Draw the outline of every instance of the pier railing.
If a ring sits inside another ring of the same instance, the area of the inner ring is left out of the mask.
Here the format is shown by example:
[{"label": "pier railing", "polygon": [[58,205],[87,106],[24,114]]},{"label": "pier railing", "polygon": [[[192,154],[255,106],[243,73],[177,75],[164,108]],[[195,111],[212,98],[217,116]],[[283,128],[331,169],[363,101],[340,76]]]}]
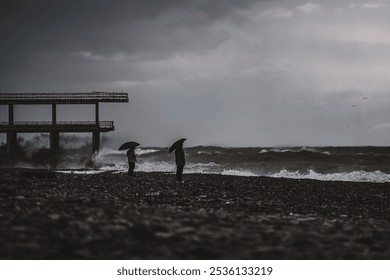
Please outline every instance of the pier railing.
[{"label": "pier railing", "polygon": [[7,122],[0,122],[0,132],[14,131],[19,132],[49,132],[53,131],[66,132],[91,132],[96,131],[105,132],[114,130],[113,121],[101,121],[97,122],[93,121],[57,121],[55,124],[51,121],[23,121],[19,122],[15,122],[11,124]]},{"label": "pier railing", "polygon": [[38,104],[61,103],[71,104],[78,103],[84,103],[107,102],[127,102],[129,101],[127,93],[105,92],[93,92],[89,93],[0,93],[0,104],[7,104],[11,103],[20,104]]}]

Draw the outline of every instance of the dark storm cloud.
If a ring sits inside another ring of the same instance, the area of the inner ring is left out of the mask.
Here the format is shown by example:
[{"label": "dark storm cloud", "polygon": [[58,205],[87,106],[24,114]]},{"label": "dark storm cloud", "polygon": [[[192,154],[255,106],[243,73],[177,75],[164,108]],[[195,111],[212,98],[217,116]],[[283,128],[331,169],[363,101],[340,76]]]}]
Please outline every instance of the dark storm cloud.
[{"label": "dark storm cloud", "polygon": [[0,47],[0,81],[3,85],[8,85],[14,81],[13,77],[23,71],[29,71],[28,66],[35,62],[35,58],[40,55],[46,56],[53,52],[58,60],[53,63],[61,64],[68,59],[65,55],[72,52],[85,51],[105,56],[117,53],[124,53],[131,54],[138,51],[147,52],[151,55],[163,56],[182,49],[189,49],[196,50],[207,49],[209,45],[225,39],[223,34],[218,34],[210,41],[200,39],[210,23],[229,14],[238,7],[244,7],[255,1],[249,0],[242,1],[224,0],[211,1],[197,0],[188,1],[182,0],[134,0],[130,1],[122,0],[111,1],[99,0],[68,0],[52,1],[48,0],[26,1],[8,1],[3,13],[6,20],[1,23],[0,36],[3,42]]},{"label": "dark storm cloud", "polygon": [[4,0],[6,1],[2,1],[1,5],[0,14],[0,28],[2,24],[7,21],[7,19],[15,15],[21,8],[23,6],[24,0]]},{"label": "dark storm cloud", "polygon": [[[101,53],[108,53],[120,51],[130,51],[140,47],[144,47],[145,38],[159,32],[163,35],[176,25],[191,28],[207,25],[218,18],[226,15],[239,6],[244,7],[254,1],[241,1],[225,0],[209,1],[195,0],[191,1],[179,0],[135,0],[129,1],[123,0],[109,1],[101,0],[63,1],[37,0],[10,6],[8,16],[13,18],[8,21],[8,28],[1,35],[9,41],[8,45],[23,44],[26,50],[66,50],[70,51],[85,48]],[[156,18],[164,16],[161,21],[155,21]],[[155,26],[160,23],[163,26]]]}]

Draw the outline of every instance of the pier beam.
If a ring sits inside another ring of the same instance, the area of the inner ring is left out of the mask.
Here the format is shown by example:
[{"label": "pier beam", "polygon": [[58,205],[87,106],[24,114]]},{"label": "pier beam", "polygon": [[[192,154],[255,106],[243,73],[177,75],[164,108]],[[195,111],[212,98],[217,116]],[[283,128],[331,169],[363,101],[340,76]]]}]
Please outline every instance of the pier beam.
[{"label": "pier beam", "polygon": [[59,132],[51,132],[50,135],[50,168],[57,168],[58,160],[59,141]]}]

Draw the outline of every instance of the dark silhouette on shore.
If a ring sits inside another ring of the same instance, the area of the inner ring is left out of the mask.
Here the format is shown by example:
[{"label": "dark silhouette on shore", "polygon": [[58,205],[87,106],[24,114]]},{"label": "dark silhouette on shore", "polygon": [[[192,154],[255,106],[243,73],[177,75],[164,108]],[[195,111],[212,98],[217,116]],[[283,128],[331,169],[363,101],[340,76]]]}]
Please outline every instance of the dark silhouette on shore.
[{"label": "dark silhouette on shore", "polygon": [[130,176],[134,176],[135,162],[136,164],[137,160],[135,152],[135,148],[140,145],[139,143],[132,141],[124,143],[120,146],[119,150],[128,150],[126,154],[128,159],[128,167],[129,165],[128,174]]},{"label": "dark silhouette on shore", "polygon": [[134,149],[130,149],[127,151],[128,165],[129,165],[128,174],[130,176],[134,176],[135,163],[137,162],[136,154]]},{"label": "dark silhouette on shore", "polygon": [[179,182],[183,182],[182,176],[184,167],[185,165],[185,154],[183,148],[183,144],[186,139],[184,138],[182,138],[174,143],[170,148],[169,150],[170,154],[174,149],[175,151],[175,162],[177,167],[176,176],[176,181]]}]

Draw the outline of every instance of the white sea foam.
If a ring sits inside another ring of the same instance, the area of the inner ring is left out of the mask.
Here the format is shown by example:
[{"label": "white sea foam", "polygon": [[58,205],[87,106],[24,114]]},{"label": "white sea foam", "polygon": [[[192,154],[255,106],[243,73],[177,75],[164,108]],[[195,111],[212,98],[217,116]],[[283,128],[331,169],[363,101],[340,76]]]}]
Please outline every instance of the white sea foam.
[{"label": "white sea foam", "polygon": [[262,149],[259,153],[275,152],[278,153],[295,152],[300,152],[305,150],[304,146],[303,148],[299,149],[287,148],[276,148]]},{"label": "white sea foam", "polygon": [[298,149],[290,148],[277,148],[263,149],[258,153],[260,154],[269,152],[284,153],[290,152],[293,153],[297,153],[306,151],[307,152],[320,153],[328,155],[330,155],[330,152],[326,151],[319,151],[318,149],[312,148],[302,147]]},{"label": "white sea foam", "polygon": [[[124,155],[126,154],[126,150],[122,151],[113,149],[108,147],[103,147],[99,152],[97,156],[114,155],[118,155],[122,154]],[[160,151],[156,149],[146,149],[138,148],[135,150],[137,155],[141,155],[154,153]]]},{"label": "white sea foam", "polygon": [[97,156],[100,156],[114,154],[124,154],[124,152],[119,150],[117,150],[107,147],[103,147],[99,152]]},{"label": "white sea foam", "polygon": [[188,171],[185,173],[199,173],[208,174],[217,173],[214,171],[214,168],[218,168],[219,165],[213,162],[208,162],[210,163],[191,163],[189,164],[184,168]]},{"label": "white sea foam", "polygon": [[204,151],[200,150],[202,151],[197,151],[197,154],[200,155],[204,154],[205,155],[212,155],[215,153],[208,151]]},{"label": "white sea foam", "polygon": [[284,169],[277,173],[269,176],[271,177],[278,178],[308,179],[312,179],[326,181],[342,181],[365,182],[378,182],[376,183],[390,182],[390,174],[387,174],[380,171],[369,172],[365,171],[359,171],[347,172],[324,174],[318,173],[309,169],[307,173],[302,173],[298,171],[288,171]]},{"label": "white sea foam", "polygon": [[253,176],[259,176],[249,171],[242,170],[230,169],[225,169],[219,174],[223,175],[236,176],[242,176],[246,177]]},{"label": "white sea foam", "polygon": [[161,161],[143,161],[145,162],[140,162],[136,164],[136,166],[135,171],[150,172],[173,172],[176,168],[174,164],[169,162]]},{"label": "white sea foam", "polygon": [[160,150],[154,149],[137,149],[135,150],[137,155],[142,155],[149,154],[157,152],[161,151]]},{"label": "white sea foam", "polygon": [[[175,164],[171,162],[159,161],[145,161],[136,164],[136,168],[135,171],[152,172],[175,172],[176,170],[176,166]],[[210,163],[190,163],[185,166],[184,173],[212,173],[209,169],[218,165],[210,161]]]},{"label": "white sea foam", "polygon": [[60,173],[71,174],[96,174],[101,173],[106,171],[102,170],[98,169],[100,170],[58,170],[56,171]]}]

